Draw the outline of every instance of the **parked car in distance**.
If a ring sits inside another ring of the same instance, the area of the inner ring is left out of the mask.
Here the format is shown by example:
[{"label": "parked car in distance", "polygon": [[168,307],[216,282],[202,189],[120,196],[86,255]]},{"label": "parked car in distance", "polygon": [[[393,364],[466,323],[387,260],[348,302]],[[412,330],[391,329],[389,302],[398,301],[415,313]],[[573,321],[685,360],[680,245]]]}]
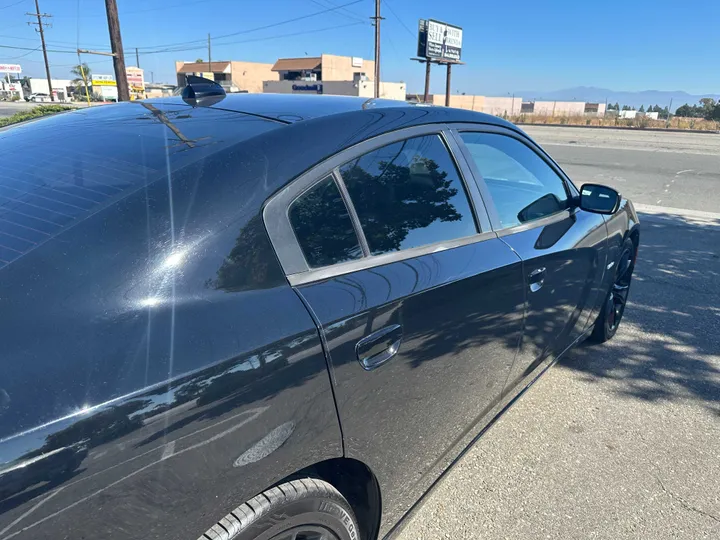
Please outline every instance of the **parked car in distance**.
[{"label": "parked car in distance", "polygon": [[138,539],[373,539],[389,536],[448,467],[511,402],[568,349],[588,337],[600,342],[613,338],[623,315],[639,244],[639,221],[632,204],[611,188],[589,183],[578,189],[552,159],[520,129],[497,117],[462,110],[335,96],[225,95],[213,87],[190,86],[182,97],[137,101],[67,113],[1,131],[0,214],[0,538],[23,540],[71,538]]},{"label": "parked car in distance", "polygon": [[26,96],[25,100],[29,102],[42,102],[51,101],[49,94],[45,93],[33,93]]}]

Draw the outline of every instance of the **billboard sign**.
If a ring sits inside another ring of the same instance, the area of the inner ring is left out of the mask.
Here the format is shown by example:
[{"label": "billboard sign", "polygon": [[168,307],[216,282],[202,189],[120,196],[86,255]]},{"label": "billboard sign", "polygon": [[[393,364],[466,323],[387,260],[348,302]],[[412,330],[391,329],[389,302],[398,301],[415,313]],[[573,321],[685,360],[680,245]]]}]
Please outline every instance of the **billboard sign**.
[{"label": "billboard sign", "polygon": [[458,61],[461,59],[462,39],[463,32],[462,28],[435,20],[430,19],[428,20],[420,20],[419,26],[418,45],[418,56],[431,59]]},{"label": "billboard sign", "polygon": [[19,74],[22,72],[21,67],[20,65],[12,64],[6,64],[0,63],[0,73],[4,73]]}]

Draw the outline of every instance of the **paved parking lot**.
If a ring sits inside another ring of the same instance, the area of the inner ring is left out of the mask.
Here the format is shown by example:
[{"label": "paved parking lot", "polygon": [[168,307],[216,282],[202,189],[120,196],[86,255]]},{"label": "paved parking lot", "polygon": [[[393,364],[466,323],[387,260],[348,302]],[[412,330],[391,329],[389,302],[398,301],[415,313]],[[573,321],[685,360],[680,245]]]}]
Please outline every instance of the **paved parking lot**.
[{"label": "paved parking lot", "polygon": [[617,539],[621,538],[680,539],[720,538],[720,214],[715,214],[720,206],[720,135],[663,134],[532,127],[526,130],[543,145],[578,182],[597,181],[612,184],[639,202],[643,224],[640,255],[624,323],[614,341],[602,346],[580,346],[554,367],[446,474],[397,537],[403,540],[446,538],[461,539]]}]

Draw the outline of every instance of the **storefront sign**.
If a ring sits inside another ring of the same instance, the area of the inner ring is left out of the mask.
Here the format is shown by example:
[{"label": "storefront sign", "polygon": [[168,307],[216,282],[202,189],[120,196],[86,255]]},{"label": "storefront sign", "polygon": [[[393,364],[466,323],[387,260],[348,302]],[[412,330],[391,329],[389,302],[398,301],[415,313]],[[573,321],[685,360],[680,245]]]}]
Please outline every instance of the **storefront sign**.
[{"label": "storefront sign", "polygon": [[291,86],[293,91],[302,91],[315,92],[319,94],[323,94],[323,88],[322,84],[295,84]]},{"label": "storefront sign", "polygon": [[20,65],[10,64],[1,64],[0,62],[0,73],[11,73],[18,74],[22,72],[21,67]]}]

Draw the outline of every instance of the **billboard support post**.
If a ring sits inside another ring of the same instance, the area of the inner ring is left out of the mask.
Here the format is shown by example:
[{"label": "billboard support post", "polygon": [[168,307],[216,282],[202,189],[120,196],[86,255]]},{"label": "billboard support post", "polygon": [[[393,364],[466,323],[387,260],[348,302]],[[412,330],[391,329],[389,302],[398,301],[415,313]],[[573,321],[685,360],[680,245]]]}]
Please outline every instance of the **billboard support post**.
[{"label": "billboard support post", "polygon": [[424,92],[424,103],[428,103],[429,99],[430,83],[431,65],[431,61],[426,61],[425,83]]},{"label": "billboard support post", "polygon": [[448,107],[450,106],[451,82],[451,71],[452,63],[447,63],[446,87],[445,106]]}]

